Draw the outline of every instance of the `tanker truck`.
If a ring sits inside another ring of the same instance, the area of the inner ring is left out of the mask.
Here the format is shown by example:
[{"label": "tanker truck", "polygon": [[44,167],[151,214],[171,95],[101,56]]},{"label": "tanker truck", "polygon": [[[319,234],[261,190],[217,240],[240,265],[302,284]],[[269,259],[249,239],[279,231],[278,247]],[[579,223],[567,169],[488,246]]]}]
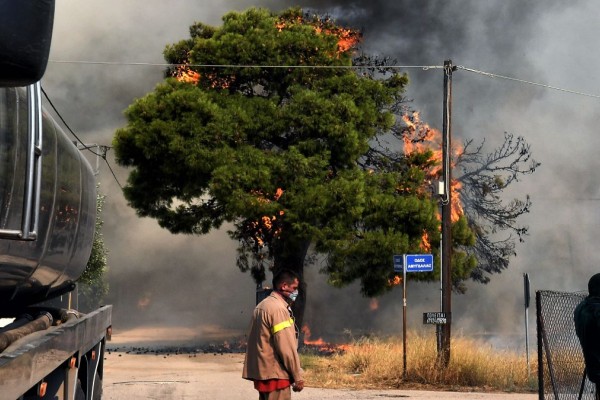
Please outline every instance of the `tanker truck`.
[{"label": "tanker truck", "polygon": [[68,298],[87,264],[94,239],[96,212],[96,181],[89,163],[49,114],[43,109],[40,82],[48,61],[54,14],[54,0],[0,0],[0,318],[8,323],[0,329],[0,399],[100,399],[105,345],[111,334],[111,306],[104,306],[84,315],[68,305],[62,307],[60,300]]}]

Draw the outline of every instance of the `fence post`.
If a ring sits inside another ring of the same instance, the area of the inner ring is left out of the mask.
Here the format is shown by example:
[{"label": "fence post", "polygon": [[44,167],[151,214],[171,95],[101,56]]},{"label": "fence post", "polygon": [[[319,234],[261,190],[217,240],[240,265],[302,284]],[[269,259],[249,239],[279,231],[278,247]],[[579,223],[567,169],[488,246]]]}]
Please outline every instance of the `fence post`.
[{"label": "fence post", "polygon": [[541,327],[541,296],[539,291],[536,291],[536,332],[537,336],[538,358],[538,394],[540,400],[545,400],[544,387],[544,376],[543,369],[544,371],[543,356],[542,340]]}]

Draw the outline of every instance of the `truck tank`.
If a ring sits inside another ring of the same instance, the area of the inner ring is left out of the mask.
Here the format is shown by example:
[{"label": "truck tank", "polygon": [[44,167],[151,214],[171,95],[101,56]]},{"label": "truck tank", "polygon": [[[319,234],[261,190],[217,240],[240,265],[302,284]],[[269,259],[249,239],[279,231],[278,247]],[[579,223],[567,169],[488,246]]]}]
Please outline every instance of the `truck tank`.
[{"label": "truck tank", "polygon": [[81,276],[91,252],[95,230],[96,201],[95,180],[89,164],[49,115],[42,110],[40,79],[44,73],[48,59],[54,14],[54,0],[0,0],[0,317],[8,317],[13,321],[0,328],[0,399],[100,400],[103,386],[105,345],[111,334],[111,305],[105,305],[85,315],[72,309],[53,308],[47,301],[75,288],[74,281]]},{"label": "truck tank", "polygon": [[[91,250],[95,228],[96,200],[95,178],[88,162],[55,121],[44,111],[37,120],[31,109],[31,98],[39,95],[39,84],[36,93],[33,85],[27,89],[10,87],[0,88],[0,315],[10,315],[16,310],[60,295],[73,289],[75,280],[81,275],[86,266]],[[39,124],[41,133],[31,133],[31,125]]]}]

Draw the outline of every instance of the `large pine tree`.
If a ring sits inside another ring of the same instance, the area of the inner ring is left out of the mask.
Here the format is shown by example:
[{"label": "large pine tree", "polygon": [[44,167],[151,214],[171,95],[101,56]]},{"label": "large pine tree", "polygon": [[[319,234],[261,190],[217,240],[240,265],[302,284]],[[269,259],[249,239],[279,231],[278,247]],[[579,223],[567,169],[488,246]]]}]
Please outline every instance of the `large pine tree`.
[{"label": "large pine tree", "polygon": [[[311,254],[323,257],[330,282],[339,286],[358,280],[364,295],[375,296],[392,288],[392,254],[436,252],[439,228],[436,202],[424,187],[426,172],[431,165],[431,152],[419,152],[403,157],[373,160],[371,149],[374,139],[394,126],[393,110],[407,83],[407,77],[396,73],[379,76],[350,67],[360,35],[327,19],[305,15],[298,8],[276,13],[261,9],[226,14],[219,28],[197,23],[190,28],[190,38],[166,47],[165,58],[171,65],[166,78],[154,91],[135,101],[126,111],[127,125],[115,133],[114,144],[119,164],[132,168],[124,194],[139,215],[152,217],[173,233],[204,234],[226,222],[231,224],[230,236],[239,242],[238,266],[262,283],[268,269],[290,268],[302,276]],[[473,259],[458,251],[456,281],[465,280],[474,266]],[[473,237],[463,220],[458,226],[457,244],[472,244]],[[302,321],[307,288],[303,286],[296,307],[297,320]],[[434,279],[438,272],[419,275],[419,279]],[[427,249],[426,237],[432,238],[433,249]]]}]

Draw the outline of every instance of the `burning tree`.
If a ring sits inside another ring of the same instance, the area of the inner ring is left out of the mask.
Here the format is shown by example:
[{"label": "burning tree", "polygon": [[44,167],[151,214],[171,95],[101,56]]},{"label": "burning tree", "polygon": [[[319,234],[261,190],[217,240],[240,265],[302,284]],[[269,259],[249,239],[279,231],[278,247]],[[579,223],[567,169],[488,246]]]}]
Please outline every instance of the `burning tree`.
[{"label": "burning tree", "polygon": [[[483,283],[489,283],[490,274],[501,272],[508,267],[510,257],[514,256],[516,239],[522,242],[528,233],[528,227],[517,224],[517,219],[522,215],[529,212],[531,205],[530,195],[525,195],[524,199],[513,199],[507,203],[503,202],[501,194],[509,185],[525,175],[532,174],[540,164],[532,158],[530,146],[523,137],[516,137],[512,134],[505,133],[503,142],[489,154],[482,151],[484,142],[476,146],[472,140],[466,141],[463,151],[456,157],[456,163],[462,173],[456,178],[463,186],[461,198],[471,229],[476,236],[475,244],[466,251],[478,260],[478,265],[471,273],[471,279]],[[509,231],[508,236],[498,237],[497,233]]]},{"label": "burning tree", "polygon": [[[114,143],[118,163],[132,168],[124,194],[140,216],[150,216],[173,233],[204,234],[229,222],[229,235],[239,242],[237,264],[242,271],[249,271],[258,284],[266,279],[266,271],[289,267],[301,276],[313,257],[323,257],[330,282],[339,286],[358,280],[363,294],[371,297],[383,293],[398,283],[390,265],[393,254],[437,252],[439,241],[438,202],[424,184],[437,162],[430,149],[419,149],[405,154],[387,153],[374,146],[381,135],[397,127],[395,118],[408,77],[397,73],[376,77],[368,70],[356,72],[351,66],[361,33],[343,28],[327,18],[305,15],[298,8],[275,13],[258,8],[239,13],[233,12],[223,16],[223,25],[217,28],[198,23],[190,27],[190,38],[166,47],[164,55],[170,64],[165,81],[126,110],[127,125],[116,132]],[[455,221],[453,277],[457,283],[468,279],[476,267],[475,258],[465,250],[474,243],[474,235],[462,215]],[[297,321],[302,324],[306,293],[304,285],[295,306]],[[419,275],[418,279],[434,279],[440,271]]]},{"label": "burning tree", "polygon": [[[516,240],[523,242],[529,228],[517,223],[519,217],[529,212],[531,204],[528,194],[522,199],[516,198],[506,203],[502,196],[507,187],[524,176],[534,173],[540,163],[533,159],[530,146],[524,138],[505,133],[503,142],[489,153],[484,151],[485,139],[478,146],[469,138],[460,147],[452,149],[451,163],[454,171],[451,186],[452,195],[453,253],[452,265],[463,270],[453,274],[452,288],[460,293],[466,291],[462,278],[466,276],[477,282],[488,283],[492,274],[501,272],[508,267],[510,258],[515,255]],[[441,178],[441,132],[421,121],[418,112],[412,112],[401,99],[391,108],[403,116],[390,131],[391,135],[402,143],[403,155],[388,145],[381,145],[378,141],[369,151],[365,163],[365,167],[386,165],[380,160],[393,160],[407,156],[415,152],[421,156],[429,157],[431,162],[426,167],[426,177],[422,184],[422,190],[432,190],[432,185]],[[384,65],[389,61],[374,61],[365,56],[357,61],[370,66],[372,72],[388,73]]]}]

